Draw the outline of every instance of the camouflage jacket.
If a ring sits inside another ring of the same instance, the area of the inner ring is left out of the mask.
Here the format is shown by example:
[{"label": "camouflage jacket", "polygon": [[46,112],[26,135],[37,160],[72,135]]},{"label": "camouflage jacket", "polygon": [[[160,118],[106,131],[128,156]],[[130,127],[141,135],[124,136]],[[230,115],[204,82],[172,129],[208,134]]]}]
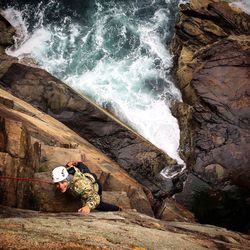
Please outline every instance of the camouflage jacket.
[{"label": "camouflage jacket", "polygon": [[68,188],[68,192],[75,197],[80,198],[83,204],[83,206],[87,205],[90,209],[94,209],[99,205],[100,201],[100,197],[98,194],[98,184],[97,184],[95,179],[91,174],[87,173],[81,173],[81,171],[77,168],[75,168],[75,173],[74,175],[70,175],[70,179]]}]

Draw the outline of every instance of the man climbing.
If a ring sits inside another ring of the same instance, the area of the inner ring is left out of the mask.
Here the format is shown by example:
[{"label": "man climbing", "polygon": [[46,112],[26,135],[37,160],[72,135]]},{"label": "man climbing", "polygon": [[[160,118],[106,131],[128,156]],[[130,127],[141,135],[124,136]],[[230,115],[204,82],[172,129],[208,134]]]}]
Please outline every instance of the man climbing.
[{"label": "man climbing", "polygon": [[80,198],[82,202],[82,207],[77,211],[87,215],[92,210],[94,209],[102,211],[118,211],[122,209],[115,205],[103,202],[101,199],[102,191],[102,187],[95,174],[90,172],[87,166],[86,166],[81,162],[70,161],[72,162],[67,163],[66,167],[62,166],[56,167],[52,172],[52,179],[55,184],[55,186],[59,191],[63,193],[67,192],[75,198],[78,199]]}]

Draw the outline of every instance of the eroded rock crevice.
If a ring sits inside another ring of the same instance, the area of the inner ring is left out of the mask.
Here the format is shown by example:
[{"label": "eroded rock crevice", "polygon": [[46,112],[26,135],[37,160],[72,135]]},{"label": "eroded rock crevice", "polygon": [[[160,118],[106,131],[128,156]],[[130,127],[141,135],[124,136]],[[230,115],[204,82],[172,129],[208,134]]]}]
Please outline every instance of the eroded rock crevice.
[{"label": "eroded rock crevice", "polygon": [[[179,22],[176,27],[176,31],[172,44],[173,52],[175,53],[177,62],[176,77],[186,105],[186,110],[190,110],[188,118],[177,112],[176,116],[180,118],[180,124],[189,124],[184,127],[188,132],[181,132],[181,152],[188,166],[190,174],[182,194],[176,194],[177,199],[191,209],[202,222],[209,223],[208,216],[213,224],[221,225],[238,230],[249,231],[249,226],[246,221],[250,219],[246,212],[250,207],[247,201],[250,197],[249,188],[249,157],[248,152],[250,147],[249,142],[249,116],[250,110],[249,106],[250,66],[250,16],[243,12],[231,8],[227,2],[219,1],[192,1],[189,3],[181,6]],[[245,218],[241,220],[238,216],[235,221],[227,218],[233,216],[234,211],[241,211]],[[236,177],[241,175],[240,179],[244,184],[244,189]],[[202,204],[202,198],[204,202],[201,211],[197,207]],[[208,209],[213,215],[207,215]],[[222,215],[223,208],[227,215]],[[192,195],[190,190],[196,190]],[[203,188],[201,182],[205,182]],[[241,205],[236,201],[242,201]],[[192,176],[197,176],[199,180]]]},{"label": "eroded rock crevice", "polygon": [[32,145],[31,141],[30,136],[23,123],[15,120],[11,118],[5,117],[1,115],[1,138],[4,138],[4,143],[1,148],[1,153],[0,151],[1,159],[0,168],[1,176],[6,177],[14,177],[11,179],[1,179],[0,186],[1,184],[1,190],[7,190],[2,192],[1,199],[1,203],[6,205],[11,206],[22,208],[29,208],[29,199],[30,183],[28,182],[16,180],[14,178],[30,178],[34,176],[34,173],[38,167],[39,161],[36,159],[39,159],[39,148],[36,143]]}]

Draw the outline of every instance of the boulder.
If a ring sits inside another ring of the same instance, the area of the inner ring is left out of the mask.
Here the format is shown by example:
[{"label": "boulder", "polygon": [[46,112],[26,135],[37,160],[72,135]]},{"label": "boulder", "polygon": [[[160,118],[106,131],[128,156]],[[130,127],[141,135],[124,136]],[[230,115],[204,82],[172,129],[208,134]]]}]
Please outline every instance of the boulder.
[{"label": "boulder", "polygon": [[[249,189],[250,183],[249,178],[249,151],[250,147],[249,140],[249,116],[250,110],[249,106],[250,80],[249,74],[250,70],[250,16],[245,13],[231,8],[228,3],[220,1],[203,1],[199,0],[180,6],[180,20],[176,27],[176,31],[172,45],[173,51],[177,57],[176,78],[182,92],[184,101],[191,107],[191,116],[181,116],[179,108],[174,108],[181,124],[189,124],[185,127],[180,128],[185,130],[188,126],[188,132],[181,132],[181,145],[188,145],[183,150],[182,154],[187,164],[189,171],[202,181],[208,185],[208,189],[196,195],[195,201],[201,204],[203,198],[213,204],[212,217],[220,210],[219,200],[224,198],[223,209],[228,212],[226,216],[232,218],[235,210],[244,216],[241,227],[237,221],[212,218],[211,221],[205,219],[205,211],[209,209],[209,205],[203,206],[204,212],[194,214],[202,221],[208,223],[215,223],[237,230],[247,230],[249,217],[245,211],[250,209],[247,201],[250,196]],[[175,199],[194,211],[195,204],[190,204],[191,198],[196,192],[190,188],[184,187],[183,194],[177,194]],[[237,207],[231,205],[235,200],[235,195],[242,205]],[[193,183],[194,179],[189,177],[188,180]],[[215,199],[206,199],[212,195]]]},{"label": "boulder", "polygon": [[[1,204],[22,208],[30,208],[47,211],[74,211],[79,204],[67,198],[55,193],[55,189],[51,183],[51,170],[58,165],[65,165],[69,160],[73,160],[83,161],[92,171],[96,173],[103,185],[104,191],[116,191],[116,199],[109,200],[112,202],[116,201],[120,203],[117,192],[124,198],[123,205],[128,208],[132,208],[147,214],[153,217],[153,212],[149,201],[145,192],[146,188],[142,186],[131,177],[115,163],[89,143],[74,132],[58,121],[8,93],[4,90],[0,89],[0,179],[0,198]],[[7,176],[13,178],[33,178],[47,182],[47,183],[36,182],[32,184],[27,180],[2,179]],[[111,196],[105,195],[106,202]]]},{"label": "boulder", "polygon": [[166,221],[170,221],[189,222],[195,222],[195,218],[193,214],[182,205],[177,202],[176,203],[173,199],[167,198],[162,203],[157,212],[157,216],[156,217],[162,220]]}]

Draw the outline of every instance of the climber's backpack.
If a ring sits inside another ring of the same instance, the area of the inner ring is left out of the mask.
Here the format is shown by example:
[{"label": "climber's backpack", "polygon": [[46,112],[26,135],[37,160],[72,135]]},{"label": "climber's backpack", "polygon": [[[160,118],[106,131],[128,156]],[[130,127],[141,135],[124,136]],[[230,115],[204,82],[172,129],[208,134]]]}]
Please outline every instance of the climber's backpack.
[{"label": "climber's backpack", "polygon": [[81,173],[86,174],[84,173],[89,174],[85,176],[88,177],[88,175],[90,175],[94,177],[95,181],[98,185],[99,186],[98,193],[100,196],[102,193],[102,186],[97,177],[95,173],[92,173],[86,165],[81,162],[78,162],[76,166],[72,167],[67,167],[66,165],[67,169],[67,170],[69,174],[73,175],[75,174],[75,170],[74,167],[78,168],[81,172]]}]

